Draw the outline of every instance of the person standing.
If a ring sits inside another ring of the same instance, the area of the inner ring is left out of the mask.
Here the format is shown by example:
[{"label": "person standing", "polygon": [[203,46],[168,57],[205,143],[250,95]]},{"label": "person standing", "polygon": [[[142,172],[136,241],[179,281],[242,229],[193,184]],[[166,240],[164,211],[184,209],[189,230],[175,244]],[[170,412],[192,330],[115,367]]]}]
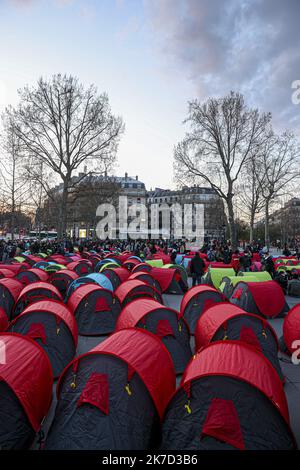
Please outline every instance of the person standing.
[{"label": "person standing", "polygon": [[198,252],[197,251],[195,255],[192,259],[190,265],[190,272],[192,276],[192,284],[193,288],[196,284],[201,284],[201,278],[204,273],[205,265],[205,264],[202,258],[200,257]]}]

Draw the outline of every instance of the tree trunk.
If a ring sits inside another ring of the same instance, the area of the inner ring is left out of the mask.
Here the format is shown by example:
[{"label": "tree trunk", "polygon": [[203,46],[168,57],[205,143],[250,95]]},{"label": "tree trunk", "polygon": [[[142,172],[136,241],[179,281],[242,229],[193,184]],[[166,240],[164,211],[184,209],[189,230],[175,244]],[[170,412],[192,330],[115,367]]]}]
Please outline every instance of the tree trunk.
[{"label": "tree trunk", "polygon": [[250,228],[249,241],[251,245],[253,243],[254,227],[254,216],[255,215],[251,214],[250,223]]},{"label": "tree trunk", "polygon": [[59,216],[60,214],[60,219],[58,225],[58,239],[62,239],[65,233],[66,233],[67,221],[67,213],[68,197],[68,193],[69,181],[65,178],[63,185],[63,189],[60,207]]},{"label": "tree trunk", "polygon": [[270,241],[269,238],[269,202],[270,201],[266,200],[265,207],[265,247],[266,245],[269,250]]},{"label": "tree trunk", "polygon": [[237,236],[235,220],[234,213],[232,198],[231,198],[227,200],[228,216],[229,231],[232,249],[235,250],[237,249]]}]

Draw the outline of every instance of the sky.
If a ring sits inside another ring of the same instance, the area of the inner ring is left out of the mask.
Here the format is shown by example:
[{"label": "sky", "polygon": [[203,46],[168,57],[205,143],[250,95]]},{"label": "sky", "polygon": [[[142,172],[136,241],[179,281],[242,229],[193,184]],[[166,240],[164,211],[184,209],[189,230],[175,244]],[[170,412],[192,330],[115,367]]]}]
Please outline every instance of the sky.
[{"label": "sky", "polygon": [[59,0],[0,0],[0,112],[9,104],[16,105],[18,100],[17,90],[27,84],[34,84],[40,76],[49,77],[57,72],[76,75],[86,86],[94,82],[100,92],[107,91],[113,113],[123,117],[126,128],[119,146],[116,174],[138,175],[148,189],[156,187],[167,188],[175,186],[173,175],[173,149],[189,129],[182,123],[187,113],[187,102],[195,98],[204,101],[210,96],[223,96],[231,90],[243,92],[247,103],[264,111],[271,111],[276,130],[293,129],[297,134],[300,129],[300,106],[292,102],[292,82],[300,79],[300,0]]}]

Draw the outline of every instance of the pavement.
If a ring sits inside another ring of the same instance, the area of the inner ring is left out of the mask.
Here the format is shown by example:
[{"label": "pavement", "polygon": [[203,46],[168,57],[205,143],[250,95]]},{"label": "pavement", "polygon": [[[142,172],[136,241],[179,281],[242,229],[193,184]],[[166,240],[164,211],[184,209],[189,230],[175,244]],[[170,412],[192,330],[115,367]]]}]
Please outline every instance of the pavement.
[{"label": "pavement", "polygon": [[[280,353],[279,357],[281,366],[283,373],[286,378],[286,382],[284,387],[287,399],[289,409],[291,425],[294,434],[299,447],[300,449],[300,408],[299,404],[300,396],[300,365],[294,365],[289,357]],[[88,351],[101,342],[105,340],[106,336],[91,337],[83,336],[79,336],[77,352],[77,356]],[[56,382],[53,387],[53,401],[49,412],[43,424],[43,431],[46,436],[51,424],[53,420],[56,404]],[[179,311],[182,296],[178,295],[163,295],[164,304],[174,309]],[[282,335],[282,330],[283,318],[269,320],[279,339]],[[286,296],[286,300],[290,307],[300,302],[300,299],[298,299]],[[192,351],[194,351],[194,339],[192,336],[191,343]],[[178,387],[182,377],[178,376],[176,382]],[[35,449],[39,448],[36,441],[33,447]]]}]

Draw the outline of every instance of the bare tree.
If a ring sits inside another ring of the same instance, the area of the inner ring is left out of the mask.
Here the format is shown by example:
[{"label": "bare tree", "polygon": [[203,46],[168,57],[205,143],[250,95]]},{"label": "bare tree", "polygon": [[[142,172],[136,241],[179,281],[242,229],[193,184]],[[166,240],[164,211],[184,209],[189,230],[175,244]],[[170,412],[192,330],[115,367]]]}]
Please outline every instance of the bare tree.
[{"label": "bare tree", "polygon": [[28,86],[19,91],[20,103],[16,109],[7,111],[13,120],[15,125],[18,137],[21,141],[23,149],[31,159],[35,159],[38,165],[42,162],[53,172],[57,175],[62,183],[62,195],[59,210],[59,219],[58,234],[60,238],[66,230],[67,216],[68,194],[74,173],[84,165],[90,162],[99,168],[110,169],[115,162],[117,146],[124,127],[121,117],[115,117],[111,112],[107,95],[104,93],[99,95],[97,89],[93,85],[85,90],[76,77],[59,75],[55,75],[49,80],[39,79],[36,87],[32,88]]},{"label": "bare tree", "polygon": [[1,144],[3,155],[0,161],[0,173],[2,194],[6,201],[6,212],[10,213],[9,224],[9,229],[12,239],[14,239],[14,234],[17,222],[17,214],[20,214],[22,206],[25,202],[28,195],[28,185],[24,177],[23,166],[23,158],[21,152],[21,142],[16,130],[14,123],[10,116],[4,114],[2,117],[3,133],[1,141]]},{"label": "bare tree", "polygon": [[234,199],[236,185],[241,172],[250,155],[258,148],[264,136],[264,130],[271,118],[270,114],[260,114],[257,109],[250,109],[245,105],[243,95],[232,92],[226,97],[218,99],[212,98],[202,104],[196,100],[189,103],[189,113],[185,122],[190,124],[191,130],[184,139],[175,149],[175,161],[174,166],[176,179],[180,183],[193,183],[201,181],[209,184],[224,201],[227,210],[230,236],[233,247],[237,246],[237,241],[234,208]]},{"label": "bare tree", "polygon": [[270,242],[269,229],[270,209],[270,205],[280,197],[287,193],[291,189],[291,185],[299,178],[299,147],[292,133],[286,132],[279,136],[275,134],[271,129],[269,131],[259,154],[260,161],[263,168],[263,172],[257,172],[256,175],[259,182],[264,203],[265,221],[265,245],[269,248]]},{"label": "bare tree", "polygon": [[[260,160],[257,156],[257,153],[252,153],[249,159],[244,166],[241,173],[241,182],[238,186],[239,192],[238,190],[240,205],[240,211],[249,221],[249,240],[251,244],[253,241],[255,217],[260,214],[264,207],[264,199],[262,193],[262,186],[264,186],[264,179],[265,177],[264,168]],[[261,175],[259,180],[257,174]]]}]

